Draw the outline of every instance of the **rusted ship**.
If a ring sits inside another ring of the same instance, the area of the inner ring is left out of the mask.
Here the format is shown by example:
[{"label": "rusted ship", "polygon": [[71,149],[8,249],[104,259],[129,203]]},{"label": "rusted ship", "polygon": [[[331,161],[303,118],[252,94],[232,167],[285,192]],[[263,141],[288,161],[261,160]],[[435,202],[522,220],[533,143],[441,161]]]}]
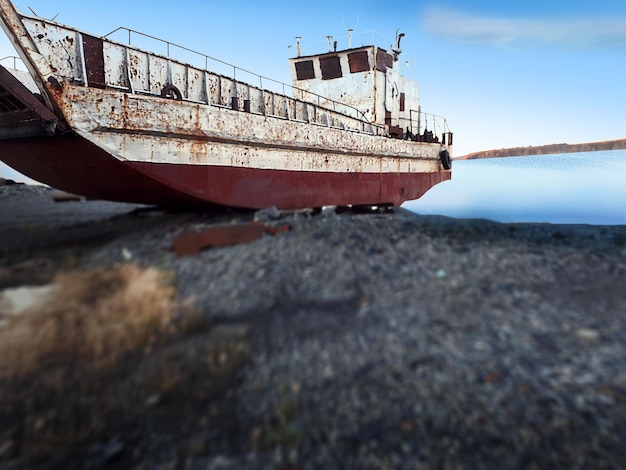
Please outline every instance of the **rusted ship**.
[{"label": "rusted ship", "polygon": [[[47,19],[21,14],[9,0],[0,0],[0,24],[17,50],[26,71],[0,66],[0,159],[23,174],[58,189],[96,199],[176,206],[205,204],[246,208],[278,207],[286,209],[335,205],[395,205],[420,197],[434,185],[451,178],[452,135],[444,119],[420,112],[417,84],[399,73],[398,59],[400,40],[389,52],[375,45],[337,50],[336,46],[318,55],[300,56],[290,59],[293,83],[273,92],[267,79],[230,65],[219,74],[211,64],[225,68],[225,63],[194,52],[201,65],[192,65],[193,60],[177,60],[173,51],[193,52],[162,40],[166,53],[157,54],[136,46],[137,38],[161,41],[124,28],[124,41],[112,40],[113,33],[100,38]],[[254,78],[243,82],[241,75]]]}]

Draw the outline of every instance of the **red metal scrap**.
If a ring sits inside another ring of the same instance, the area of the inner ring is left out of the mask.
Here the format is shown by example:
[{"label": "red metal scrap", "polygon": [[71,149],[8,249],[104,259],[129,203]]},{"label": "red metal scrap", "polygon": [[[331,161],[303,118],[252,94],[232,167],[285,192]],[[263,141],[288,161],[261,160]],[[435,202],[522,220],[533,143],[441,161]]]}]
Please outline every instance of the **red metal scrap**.
[{"label": "red metal scrap", "polygon": [[290,230],[291,226],[287,225],[279,227],[274,227],[262,224],[258,222],[252,222],[250,223],[229,225],[213,226],[200,231],[188,230],[182,232],[175,236],[172,242],[172,248],[176,253],[178,257],[182,257],[198,253],[204,249],[212,247],[228,246],[252,242],[262,237],[265,233],[275,235]]},{"label": "red metal scrap", "polygon": [[272,235],[275,235],[289,231],[292,228],[288,225],[284,225],[279,227],[265,226],[265,233]]}]

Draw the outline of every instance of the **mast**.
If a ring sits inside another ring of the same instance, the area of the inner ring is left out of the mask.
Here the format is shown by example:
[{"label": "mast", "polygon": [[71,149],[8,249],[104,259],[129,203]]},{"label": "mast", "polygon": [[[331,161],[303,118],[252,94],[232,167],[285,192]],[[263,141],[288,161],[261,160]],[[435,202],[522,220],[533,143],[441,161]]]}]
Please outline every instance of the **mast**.
[{"label": "mast", "polygon": [[32,39],[28,30],[22,21],[22,17],[10,0],[0,0],[0,25],[15,48],[17,52],[44,98],[49,109],[54,109],[53,101],[51,100],[46,86],[41,76],[52,76],[53,72],[50,67],[49,63],[39,53],[36,45]]}]

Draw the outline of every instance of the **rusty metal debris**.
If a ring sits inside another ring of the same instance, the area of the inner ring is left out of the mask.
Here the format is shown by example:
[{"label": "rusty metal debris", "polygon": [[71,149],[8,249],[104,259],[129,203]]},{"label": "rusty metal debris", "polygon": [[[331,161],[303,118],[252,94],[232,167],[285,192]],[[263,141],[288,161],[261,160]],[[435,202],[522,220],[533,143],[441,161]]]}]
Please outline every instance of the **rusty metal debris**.
[{"label": "rusty metal debris", "polygon": [[178,257],[184,257],[190,255],[196,254],[206,248],[236,245],[251,242],[260,238],[265,234],[274,235],[288,231],[292,228],[288,225],[276,227],[255,222],[235,224],[213,226],[200,231],[194,230],[185,230],[176,235],[172,241],[172,248],[176,253]]}]

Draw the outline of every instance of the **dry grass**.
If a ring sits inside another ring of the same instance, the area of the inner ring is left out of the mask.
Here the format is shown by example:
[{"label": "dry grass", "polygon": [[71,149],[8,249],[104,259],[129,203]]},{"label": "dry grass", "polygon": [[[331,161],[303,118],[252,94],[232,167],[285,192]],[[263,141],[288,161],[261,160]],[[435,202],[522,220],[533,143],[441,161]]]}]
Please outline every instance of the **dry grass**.
[{"label": "dry grass", "polygon": [[[216,411],[221,409],[221,398],[232,384],[249,357],[248,327],[212,326],[203,313],[175,300],[175,291],[157,270],[125,265],[114,269],[81,273],[75,272],[58,276],[54,281],[53,297],[46,304],[9,318],[8,323],[0,329],[0,443],[9,442],[13,449],[11,458],[19,458],[28,464],[25,468],[68,468],[67,464],[102,459],[101,446],[116,435],[125,442],[142,440],[147,428],[166,429],[182,439],[197,425],[198,413],[205,413],[209,402]],[[131,453],[125,453],[123,458],[133,460]],[[5,462],[4,457],[0,452],[0,468]],[[152,442],[153,436],[149,434],[145,440]]]},{"label": "dry grass", "polygon": [[48,303],[11,319],[8,325],[0,329],[0,377],[7,378],[25,376],[45,367],[80,362],[82,370],[90,370],[111,366],[121,357],[128,353],[145,347],[170,324],[173,307],[174,288],[166,285],[160,272],[154,269],[142,269],[134,265],[124,265],[115,269],[83,273],[77,272],[59,275],[53,283],[59,287],[57,295]]}]

